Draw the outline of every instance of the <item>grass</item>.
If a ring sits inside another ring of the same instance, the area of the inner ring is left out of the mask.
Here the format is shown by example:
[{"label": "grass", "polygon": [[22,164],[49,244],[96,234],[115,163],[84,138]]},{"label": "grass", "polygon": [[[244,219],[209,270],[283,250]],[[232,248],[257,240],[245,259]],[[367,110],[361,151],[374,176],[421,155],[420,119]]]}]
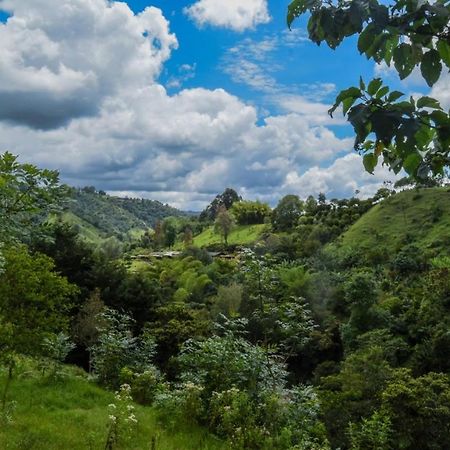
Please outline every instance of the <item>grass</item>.
[{"label": "grass", "polygon": [[381,245],[388,246],[388,250],[394,251],[409,241],[424,250],[431,249],[435,252],[449,255],[450,243],[450,192],[448,188],[432,188],[416,190],[404,191],[378,204],[361,217],[358,221],[343,234],[340,240],[341,247],[368,249]]},{"label": "grass", "polygon": [[[11,386],[10,397],[17,402],[17,407],[13,415],[13,422],[0,427],[0,448],[6,450],[102,450],[105,446],[108,424],[108,405],[114,401],[113,393],[104,390],[84,378],[80,373],[70,368],[70,375],[62,381],[49,381],[32,372],[19,374],[14,380]],[[214,450],[225,449],[224,444],[207,433],[204,429],[182,425],[175,430],[167,430],[162,426],[154,409],[136,405],[136,414],[138,421],[137,429],[129,443],[120,448],[138,450],[151,449],[152,438],[156,438],[156,450]]]},{"label": "grass", "polygon": [[[61,216],[61,219],[63,222],[75,227],[76,227],[81,237],[90,243],[95,244],[100,244],[104,239],[102,234],[96,227],[69,211],[65,211]],[[51,223],[57,220],[56,216],[49,216],[51,217],[47,220]]]},{"label": "grass", "polygon": [[[257,225],[251,225],[237,226],[230,234],[228,238],[228,243],[231,245],[243,245],[250,244],[256,241],[264,230],[265,224],[259,224]],[[214,228],[211,226],[195,237],[194,238],[194,245],[201,247],[205,247],[216,244],[222,243],[222,239],[221,236],[214,232]]]}]

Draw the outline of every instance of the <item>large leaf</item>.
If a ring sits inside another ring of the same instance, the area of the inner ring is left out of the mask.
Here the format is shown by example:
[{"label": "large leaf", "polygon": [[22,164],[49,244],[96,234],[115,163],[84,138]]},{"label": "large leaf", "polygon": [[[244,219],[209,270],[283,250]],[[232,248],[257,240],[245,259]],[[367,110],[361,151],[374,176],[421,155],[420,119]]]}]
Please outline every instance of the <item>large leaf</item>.
[{"label": "large leaf", "polygon": [[373,174],[375,168],[378,162],[378,158],[373,154],[365,154],[363,158],[363,164],[366,171],[372,174]]},{"label": "large leaf", "polygon": [[370,94],[368,95],[374,96],[375,94],[379,89],[382,85],[382,81],[381,78],[375,78],[370,82],[368,86],[367,91]]},{"label": "large leaf", "polygon": [[412,71],[414,69],[415,63],[412,47],[409,44],[403,43],[396,47],[393,52],[393,56],[395,67],[398,72],[401,79],[405,79]]},{"label": "large leaf", "polygon": [[421,72],[427,83],[431,88],[439,78],[442,70],[442,65],[440,59],[440,55],[438,51],[431,49],[423,56],[422,62],[420,68],[421,68]]},{"label": "large leaf", "polygon": [[418,108],[422,108],[426,107],[436,109],[442,109],[439,103],[436,99],[426,96],[422,96],[417,102],[417,106]]},{"label": "large leaf", "polygon": [[417,153],[410,153],[406,158],[403,163],[403,166],[406,172],[410,175],[411,175],[415,174],[418,167],[422,160],[421,156]]},{"label": "large leaf", "polygon": [[437,47],[440,56],[446,65],[450,68],[450,43],[442,40],[438,42]]}]

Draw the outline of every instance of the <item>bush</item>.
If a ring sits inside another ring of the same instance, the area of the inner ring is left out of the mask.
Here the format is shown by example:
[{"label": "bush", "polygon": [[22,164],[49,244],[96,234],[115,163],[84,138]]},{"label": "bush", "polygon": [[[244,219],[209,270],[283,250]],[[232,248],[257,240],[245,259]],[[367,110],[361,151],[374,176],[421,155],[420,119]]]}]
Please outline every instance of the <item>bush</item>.
[{"label": "bush", "polygon": [[120,377],[122,369],[127,367],[135,373],[142,373],[153,368],[152,364],[152,360],[156,352],[156,346],[153,337],[145,333],[139,337],[134,337],[131,331],[132,319],[128,316],[111,309],[107,309],[101,316],[103,325],[99,335],[98,342],[92,349],[93,366],[94,372],[102,384],[116,389],[120,384]]}]

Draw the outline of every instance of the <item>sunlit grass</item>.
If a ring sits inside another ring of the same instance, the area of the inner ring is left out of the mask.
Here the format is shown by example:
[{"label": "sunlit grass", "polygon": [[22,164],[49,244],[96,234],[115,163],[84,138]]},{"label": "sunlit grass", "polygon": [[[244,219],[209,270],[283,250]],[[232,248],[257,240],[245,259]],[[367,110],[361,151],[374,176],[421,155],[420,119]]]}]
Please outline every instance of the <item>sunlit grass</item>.
[{"label": "sunlit grass", "polygon": [[[114,402],[114,394],[102,389],[71,370],[71,374],[61,381],[51,382],[39,376],[35,371],[26,373],[22,372],[14,381],[11,387],[10,398],[17,403],[11,424],[2,424],[0,431],[0,449],[34,450],[70,450],[103,449],[106,441],[108,418],[108,404]],[[156,412],[150,407],[136,406],[136,415],[139,421],[136,432],[128,444],[122,448],[128,449],[143,450],[152,448],[152,440],[156,440],[156,450],[207,449],[225,449],[224,445],[202,429],[181,425],[175,430],[168,430],[159,422]]]}]

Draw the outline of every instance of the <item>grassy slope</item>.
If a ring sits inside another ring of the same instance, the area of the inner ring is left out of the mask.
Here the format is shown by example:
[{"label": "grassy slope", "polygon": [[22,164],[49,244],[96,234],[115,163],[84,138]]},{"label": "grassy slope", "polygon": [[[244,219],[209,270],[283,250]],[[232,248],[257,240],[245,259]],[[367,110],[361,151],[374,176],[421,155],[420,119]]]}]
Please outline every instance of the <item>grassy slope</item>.
[{"label": "grassy slope", "polygon": [[[50,383],[38,377],[16,378],[11,387],[11,396],[17,403],[13,424],[0,425],[0,448],[7,450],[11,449],[24,450],[77,450],[104,449],[108,422],[108,405],[114,401],[113,394],[102,389],[82,378],[72,375],[63,381]],[[182,426],[170,431],[164,430],[158,422],[156,414],[152,408],[136,406],[136,415],[139,421],[137,431],[128,445],[120,448],[140,450],[151,448],[152,437],[157,437],[157,450],[177,450],[224,449],[224,445],[199,428]]]},{"label": "grassy slope", "polygon": [[[258,238],[266,225],[262,224],[260,225],[248,225],[236,227],[230,234],[228,238],[228,242],[230,245],[249,244],[255,242]],[[210,227],[194,238],[194,245],[200,247],[204,247],[209,245],[218,244],[222,242],[221,236],[215,233],[213,227]]]},{"label": "grassy slope", "polygon": [[[104,236],[99,229],[94,226],[76,215],[72,212],[66,210],[61,216],[62,221],[70,225],[76,226],[79,231],[80,236],[87,241],[91,243],[98,244],[103,240],[104,240]],[[56,219],[56,216],[51,216],[48,221],[53,223]]]},{"label": "grassy slope", "polygon": [[[448,188],[427,189],[404,191],[375,206],[365,214],[341,236],[342,247],[367,249],[375,246],[384,245],[393,250],[401,246],[403,242],[407,241],[408,235],[412,237],[412,242],[423,249],[436,248],[444,253],[449,251],[450,241],[450,193]],[[438,219],[433,221],[433,212],[438,207],[443,211]]]}]

